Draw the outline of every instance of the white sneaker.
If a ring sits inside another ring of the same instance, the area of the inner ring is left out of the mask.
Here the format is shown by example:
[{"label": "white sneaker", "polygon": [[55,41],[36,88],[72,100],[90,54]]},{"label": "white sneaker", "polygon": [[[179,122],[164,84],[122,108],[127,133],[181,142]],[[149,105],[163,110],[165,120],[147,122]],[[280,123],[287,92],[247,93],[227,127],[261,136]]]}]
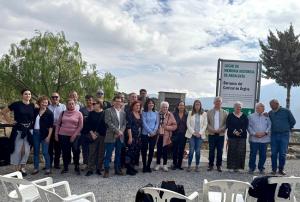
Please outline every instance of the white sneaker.
[{"label": "white sneaker", "polygon": [[168,166],[167,165],[163,165],[163,171],[168,172]]},{"label": "white sneaker", "polygon": [[156,171],[158,171],[160,169],[161,165],[159,164],[157,164],[154,169]]}]

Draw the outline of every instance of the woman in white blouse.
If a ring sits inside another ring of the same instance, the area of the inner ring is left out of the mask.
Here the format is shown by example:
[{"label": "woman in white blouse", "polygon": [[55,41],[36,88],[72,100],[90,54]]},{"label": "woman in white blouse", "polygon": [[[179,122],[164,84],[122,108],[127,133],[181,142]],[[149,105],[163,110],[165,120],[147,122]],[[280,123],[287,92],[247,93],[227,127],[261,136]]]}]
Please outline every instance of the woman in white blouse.
[{"label": "woman in white blouse", "polygon": [[195,100],[193,106],[192,111],[189,112],[187,120],[187,128],[186,137],[189,138],[189,150],[188,167],[187,171],[190,172],[191,170],[191,163],[193,158],[194,152],[196,156],[196,166],[195,171],[199,173],[200,156],[200,151],[201,145],[203,141],[205,138],[205,131],[207,127],[207,115],[202,108],[202,104],[201,104],[200,100]]}]

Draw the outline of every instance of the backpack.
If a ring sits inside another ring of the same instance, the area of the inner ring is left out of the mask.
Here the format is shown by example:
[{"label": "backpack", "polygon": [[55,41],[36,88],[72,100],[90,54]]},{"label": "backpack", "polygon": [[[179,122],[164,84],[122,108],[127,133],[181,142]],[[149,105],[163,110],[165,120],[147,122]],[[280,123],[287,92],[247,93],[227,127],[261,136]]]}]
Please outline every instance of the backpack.
[{"label": "backpack", "polygon": [[[268,183],[268,179],[271,177],[278,177],[276,176],[263,176],[261,177],[256,177],[251,183],[251,184],[253,188],[250,188],[248,192],[250,196],[254,197],[258,199],[257,201],[260,202],[274,202],[274,196],[277,184],[270,184]],[[278,197],[287,199],[288,198],[290,197],[291,188],[289,183],[284,183],[279,187]]]},{"label": "backpack", "polygon": [[[140,188],[137,193],[135,198],[135,202],[154,202],[152,196],[149,194],[144,193],[144,191]],[[152,184],[148,184],[143,187],[141,188],[148,187],[155,187]]]},{"label": "backpack", "polygon": [[[180,194],[185,195],[185,193],[184,186],[182,185],[176,185],[175,181],[162,181],[161,186],[161,188],[176,192]],[[170,202],[184,202],[187,200],[182,199],[178,199],[174,198],[170,200],[172,201]],[[162,191],[160,194],[161,198],[163,194],[163,193]]]}]

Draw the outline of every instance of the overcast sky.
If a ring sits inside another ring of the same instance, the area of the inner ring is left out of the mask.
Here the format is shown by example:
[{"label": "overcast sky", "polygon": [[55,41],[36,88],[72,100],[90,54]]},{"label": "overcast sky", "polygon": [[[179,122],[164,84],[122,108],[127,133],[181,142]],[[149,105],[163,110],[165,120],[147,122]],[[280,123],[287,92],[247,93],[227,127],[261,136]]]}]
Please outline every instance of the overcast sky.
[{"label": "overcast sky", "polygon": [[[116,76],[119,84],[119,90],[127,92],[137,91],[141,88],[146,88],[150,94],[160,91],[173,91],[186,92],[188,97],[214,96],[215,91],[217,63],[218,58],[245,60],[258,60],[260,51],[258,39],[265,40],[269,30],[284,30],[288,28],[290,23],[294,24],[296,34],[300,25],[300,5],[298,0],[180,0],[100,0],[96,1],[88,0],[0,0],[0,55],[7,53],[11,43],[16,43],[22,39],[34,36],[34,30],[57,32],[64,31],[68,40],[79,42],[84,59],[90,64],[95,63],[102,72],[110,72]],[[263,84],[271,82],[263,80]]]}]

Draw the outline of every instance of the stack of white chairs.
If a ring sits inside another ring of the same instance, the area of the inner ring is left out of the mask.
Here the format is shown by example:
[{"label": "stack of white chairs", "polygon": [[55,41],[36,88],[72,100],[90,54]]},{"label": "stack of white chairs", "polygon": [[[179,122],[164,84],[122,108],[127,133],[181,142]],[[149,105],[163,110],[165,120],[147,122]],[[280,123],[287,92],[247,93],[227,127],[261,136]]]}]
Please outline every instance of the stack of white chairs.
[{"label": "stack of white chairs", "polygon": [[[21,172],[17,171],[9,174],[0,176],[0,180],[2,184],[5,193],[5,197],[10,201],[31,202],[41,199],[44,202],[96,202],[94,194],[91,192],[79,195],[72,194],[70,189],[69,182],[65,181],[54,183],[52,178],[48,177],[34,181],[30,181],[23,179]],[[64,197],[57,193],[63,192]]]}]

